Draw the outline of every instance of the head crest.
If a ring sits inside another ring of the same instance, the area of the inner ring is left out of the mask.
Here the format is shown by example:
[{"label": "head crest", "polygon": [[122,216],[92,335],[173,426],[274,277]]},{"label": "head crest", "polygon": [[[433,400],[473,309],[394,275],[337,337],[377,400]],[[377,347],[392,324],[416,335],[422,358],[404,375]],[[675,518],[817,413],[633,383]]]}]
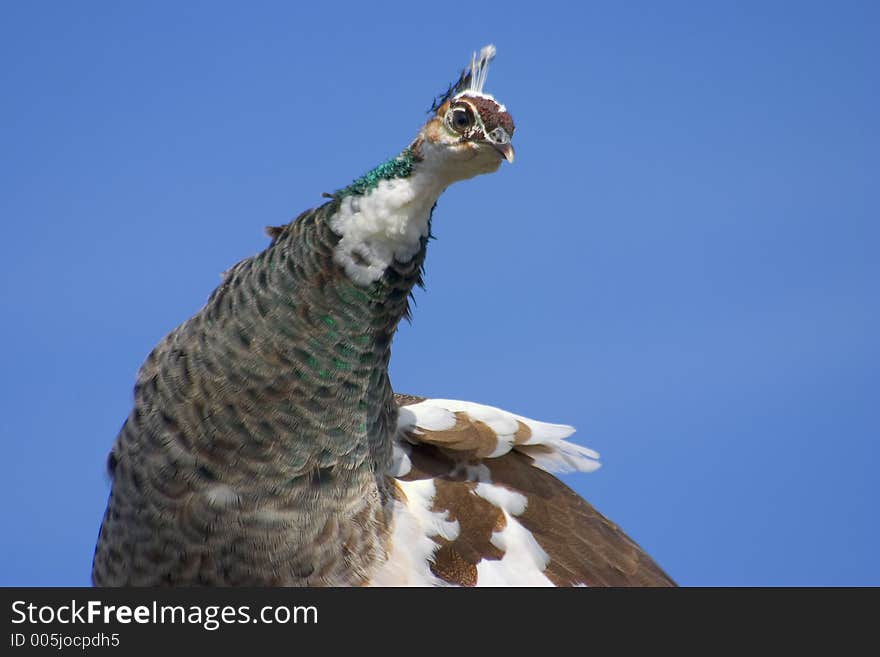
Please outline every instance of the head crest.
[{"label": "head crest", "polygon": [[495,57],[496,49],[494,45],[490,44],[481,49],[479,56],[474,52],[470,67],[463,70],[457,81],[451,85],[445,93],[435,99],[428,113],[433,113],[448,100],[460,94],[467,93],[478,95],[482,94],[487,77],[489,64]]}]

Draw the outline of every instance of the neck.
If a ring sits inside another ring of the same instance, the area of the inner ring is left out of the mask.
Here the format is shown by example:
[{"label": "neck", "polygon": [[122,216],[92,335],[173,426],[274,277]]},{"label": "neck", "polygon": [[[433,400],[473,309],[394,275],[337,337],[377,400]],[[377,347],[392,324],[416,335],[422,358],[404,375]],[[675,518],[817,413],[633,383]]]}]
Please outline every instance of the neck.
[{"label": "neck", "polygon": [[[230,276],[231,286],[254,289],[260,296],[253,328],[263,335],[253,343],[272,342],[273,357],[292,354],[291,377],[301,396],[312,401],[307,414],[315,439],[310,441],[301,430],[288,447],[307,463],[317,462],[350,473],[363,468],[374,473],[384,472],[390,457],[389,433],[397,419],[387,372],[392,338],[401,319],[407,315],[408,299],[414,285],[420,282],[434,204],[449,182],[430,149],[418,147],[418,140],[413,147],[336,194],[334,200],[306,213],[279,232],[269,249],[249,263],[246,277]],[[329,445],[324,435],[331,428],[338,446]],[[320,401],[331,394],[337,396],[333,404]]]},{"label": "neck", "polygon": [[380,280],[389,268],[410,262],[423,251],[429,233],[432,210],[442,192],[453,180],[445,174],[442,159],[434,149],[417,140],[413,147],[405,149],[400,155],[377,167],[339,193],[340,206],[329,227],[341,238],[334,251],[334,260],[352,281],[361,286],[368,286]]}]

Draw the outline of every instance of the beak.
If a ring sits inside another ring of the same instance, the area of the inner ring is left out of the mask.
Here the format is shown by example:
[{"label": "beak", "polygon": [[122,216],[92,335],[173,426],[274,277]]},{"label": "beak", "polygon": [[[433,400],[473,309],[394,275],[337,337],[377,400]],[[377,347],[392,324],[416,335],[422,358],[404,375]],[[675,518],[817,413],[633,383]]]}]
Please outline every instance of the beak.
[{"label": "beak", "polygon": [[515,153],[512,144],[508,143],[500,143],[490,142],[491,144],[508,163],[513,163]]}]

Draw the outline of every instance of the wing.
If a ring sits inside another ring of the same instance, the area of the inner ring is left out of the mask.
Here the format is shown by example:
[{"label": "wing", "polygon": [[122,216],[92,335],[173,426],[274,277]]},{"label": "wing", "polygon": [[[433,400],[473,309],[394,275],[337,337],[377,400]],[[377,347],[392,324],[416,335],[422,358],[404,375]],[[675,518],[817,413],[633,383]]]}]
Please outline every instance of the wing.
[{"label": "wing", "polygon": [[536,421],[498,409],[468,402],[395,395],[400,407],[393,473],[397,492],[389,560],[372,581],[372,585],[555,586],[675,586],[661,568],[625,533],[554,476],[552,472],[591,471],[599,467],[598,453],[565,440],[575,429]]}]

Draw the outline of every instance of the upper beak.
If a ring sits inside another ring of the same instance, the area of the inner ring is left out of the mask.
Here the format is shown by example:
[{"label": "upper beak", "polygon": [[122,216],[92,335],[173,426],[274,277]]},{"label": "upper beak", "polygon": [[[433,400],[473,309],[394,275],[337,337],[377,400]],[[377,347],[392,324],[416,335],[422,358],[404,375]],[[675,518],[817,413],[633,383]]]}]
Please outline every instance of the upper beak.
[{"label": "upper beak", "polygon": [[491,144],[509,163],[513,163],[515,153],[512,144],[508,143],[498,143],[490,142]]}]

